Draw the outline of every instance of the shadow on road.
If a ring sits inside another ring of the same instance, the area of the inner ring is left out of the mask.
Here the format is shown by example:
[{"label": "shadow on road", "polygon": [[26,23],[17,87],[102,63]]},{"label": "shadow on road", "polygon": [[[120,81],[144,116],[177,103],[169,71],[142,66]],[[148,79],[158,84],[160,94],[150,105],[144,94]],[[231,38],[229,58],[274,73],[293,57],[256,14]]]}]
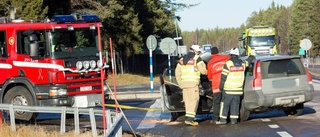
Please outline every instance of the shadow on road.
[{"label": "shadow on road", "polygon": [[[261,113],[256,113],[250,114],[250,116],[248,120],[254,119],[265,118],[272,118],[279,117],[288,116],[282,111],[284,110],[272,110],[274,111],[270,111]],[[317,112],[312,108],[308,107],[304,107],[303,114],[301,115],[304,115],[313,114]]]}]

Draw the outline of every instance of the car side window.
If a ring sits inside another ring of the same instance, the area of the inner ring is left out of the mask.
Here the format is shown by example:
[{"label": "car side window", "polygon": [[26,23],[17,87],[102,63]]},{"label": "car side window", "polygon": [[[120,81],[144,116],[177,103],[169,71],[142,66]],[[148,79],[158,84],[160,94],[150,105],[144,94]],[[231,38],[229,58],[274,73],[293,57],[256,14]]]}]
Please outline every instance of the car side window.
[{"label": "car side window", "polygon": [[245,75],[246,76],[253,76],[253,63],[252,63],[246,68]]}]

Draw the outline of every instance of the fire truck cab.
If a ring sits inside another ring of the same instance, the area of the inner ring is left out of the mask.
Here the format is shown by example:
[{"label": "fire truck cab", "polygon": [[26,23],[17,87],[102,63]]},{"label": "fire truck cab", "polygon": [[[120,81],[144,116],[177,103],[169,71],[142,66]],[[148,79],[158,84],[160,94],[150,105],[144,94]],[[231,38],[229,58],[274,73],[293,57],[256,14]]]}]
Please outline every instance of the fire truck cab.
[{"label": "fire truck cab", "polygon": [[[5,18],[0,18],[0,103],[34,106],[61,106],[86,107],[100,105],[102,98],[102,90],[106,90],[106,86],[104,82],[107,78],[107,70],[108,66],[105,62],[105,59],[99,51],[100,30],[101,24],[100,20],[96,15],[88,14],[83,15],[77,14],[71,15],[56,15],[49,19],[42,21],[36,21],[12,20]],[[15,118],[19,120],[30,120],[36,118],[37,114],[29,112],[15,111]]]}]

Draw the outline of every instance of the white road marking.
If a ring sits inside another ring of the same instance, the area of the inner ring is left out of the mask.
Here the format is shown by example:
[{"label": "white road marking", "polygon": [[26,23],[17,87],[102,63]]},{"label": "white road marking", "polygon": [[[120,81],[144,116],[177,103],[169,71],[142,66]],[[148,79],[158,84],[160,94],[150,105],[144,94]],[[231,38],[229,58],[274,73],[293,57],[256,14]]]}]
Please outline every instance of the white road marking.
[{"label": "white road marking", "polygon": [[272,120],[268,119],[261,119],[262,122],[270,122]]},{"label": "white road marking", "polygon": [[280,132],[276,132],[282,137],[294,137],[288,133],[289,132],[283,131],[278,131]]},{"label": "white road marking", "polygon": [[[161,113],[160,111],[148,111],[146,115],[137,128],[138,129],[148,129],[153,128],[157,125],[156,124],[155,122],[151,123],[148,123],[148,119],[152,118],[152,119],[156,118],[157,119],[160,117]],[[161,107],[161,99],[157,99],[154,103],[154,104],[151,105],[150,108],[159,108],[160,105]]]},{"label": "white road marking", "polygon": [[270,128],[279,128],[279,126],[275,124],[273,125],[269,125]]}]

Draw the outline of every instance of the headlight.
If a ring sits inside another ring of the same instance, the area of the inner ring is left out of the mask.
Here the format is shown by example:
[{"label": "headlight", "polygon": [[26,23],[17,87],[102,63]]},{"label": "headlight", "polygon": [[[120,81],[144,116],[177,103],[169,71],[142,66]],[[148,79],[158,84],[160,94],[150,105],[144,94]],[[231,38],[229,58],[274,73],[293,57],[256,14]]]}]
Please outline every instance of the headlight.
[{"label": "headlight", "polygon": [[90,62],[90,66],[93,70],[96,66],[96,62],[93,60],[91,60]]},{"label": "headlight", "polygon": [[95,30],[97,28],[93,25],[90,25],[90,30]]},{"label": "headlight", "polygon": [[102,63],[99,59],[97,62],[97,66],[100,68],[102,65]]},{"label": "headlight", "polygon": [[74,29],[74,27],[72,26],[68,26],[68,30],[71,31],[75,30]]},{"label": "headlight", "polygon": [[88,61],[84,61],[83,64],[84,69],[89,69],[90,65],[90,62]]},{"label": "headlight", "polygon": [[58,96],[62,96],[67,95],[67,90],[65,89],[58,88],[60,89],[50,89],[49,92],[49,96],[51,97]]},{"label": "headlight", "polygon": [[80,61],[79,60],[76,64],[76,68],[79,70],[81,70],[83,66],[82,62]]}]

